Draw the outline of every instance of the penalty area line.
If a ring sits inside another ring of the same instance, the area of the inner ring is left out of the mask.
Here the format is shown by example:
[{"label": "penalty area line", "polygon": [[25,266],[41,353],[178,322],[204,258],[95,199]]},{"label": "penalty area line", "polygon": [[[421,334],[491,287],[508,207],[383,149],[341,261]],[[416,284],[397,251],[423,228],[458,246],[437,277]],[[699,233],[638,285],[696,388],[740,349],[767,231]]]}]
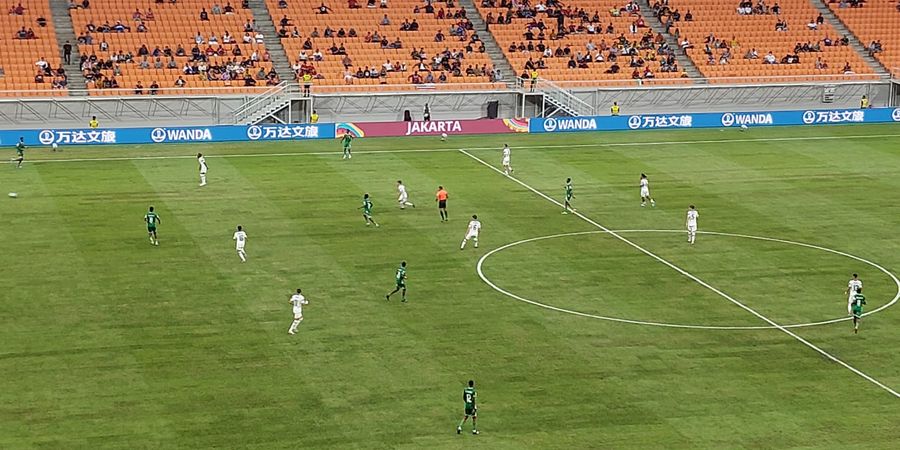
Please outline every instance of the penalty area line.
[{"label": "penalty area line", "polygon": [[[795,333],[765,316],[731,296],[671,262],[661,257],[577,211],[571,211],[574,215],[633,248],[668,267],[724,298],[730,302],[808,347],[833,362],[841,366],[889,393],[896,398],[900,398],[900,393],[869,375],[843,361]],[[564,209],[563,204],[535,188],[512,176],[507,175],[501,170],[463,149],[459,149],[460,153],[498,173],[544,199]]]}]

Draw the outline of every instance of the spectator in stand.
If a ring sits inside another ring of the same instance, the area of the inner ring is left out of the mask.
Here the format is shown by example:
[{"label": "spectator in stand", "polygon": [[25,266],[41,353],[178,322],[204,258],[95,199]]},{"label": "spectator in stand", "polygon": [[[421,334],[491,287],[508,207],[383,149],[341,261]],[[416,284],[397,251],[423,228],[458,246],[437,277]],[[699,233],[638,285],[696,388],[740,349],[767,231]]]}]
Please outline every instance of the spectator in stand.
[{"label": "spectator in stand", "polygon": [[380,25],[384,26],[392,24],[387,14],[384,14],[384,15],[380,22]]},{"label": "spectator in stand", "polygon": [[693,20],[693,15],[691,11],[689,10],[688,9],[684,16],[684,21],[687,22],[692,22]]},{"label": "spectator in stand", "polygon": [[820,57],[816,60],[815,64],[815,68],[818,70],[824,70],[828,69],[828,63]]},{"label": "spectator in stand", "polygon": [[200,13],[199,14],[199,20],[204,21],[209,21],[208,13],[207,12],[205,8],[202,8]]},{"label": "spectator in stand", "polygon": [[385,9],[389,8],[388,7],[388,1],[386,0],[380,0],[380,8]]},{"label": "spectator in stand", "polygon": [[776,2],[775,2],[771,9],[772,14],[779,15],[780,15],[781,11],[781,9],[780,5]]},{"label": "spectator in stand", "polygon": [[317,7],[313,9],[316,11],[316,14],[329,14],[332,10],[331,8],[327,6],[323,2]]},{"label": "spectator in stand", "polygon": [[769,51],[764,58],[763,63],[766,64],[777,64],[777,60],[773,53]]},{"label": "spectator in stand", "polygon": [[175,80],[174,85],[176,87],[183,87],[186,85],[186,81],[184,80],[182,76],[177,76],[179,77]]},{"label": "spectator in stand", "polygon": [[759,57],[757,50],[755,48],[751,48],[745,55],[744,58],[747,59],[758,59]]},{"label": "spectator in stand", "polygon": [[850,64],[848,60],[846,63],[845,61],[845,65],[842,70],[843,74],[854,74],[854,73]]},{"label": "spectator in stand", "polygon": [[357,9],[361,8],[361,6],[358,1],[359,0],[347,0],[349,9]]}]

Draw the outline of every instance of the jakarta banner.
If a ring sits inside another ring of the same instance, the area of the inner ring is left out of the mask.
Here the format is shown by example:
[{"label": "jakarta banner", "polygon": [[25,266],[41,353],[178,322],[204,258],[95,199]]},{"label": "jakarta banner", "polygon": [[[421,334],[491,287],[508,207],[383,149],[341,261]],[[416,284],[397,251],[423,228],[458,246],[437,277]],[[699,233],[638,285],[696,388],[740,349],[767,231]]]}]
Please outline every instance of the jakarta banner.
[{"label": "jakarta banner", "polygon": [[441,135],[486,134],[528,132],[528,119],[478,119],[474,120],[447,120],[396,122],[341,122],[336,124],[336,135],[340,137],[348,133],[355,137],[385,137]]},{"label": "jakarta banner", "polygon": [[263,124],[250,126],[151,127],[138,128],[65,129],[54,128],[17,130],[0,130],[0,145],[13,145],[21,136],[28,145],[50,145],[55,143],[61,145],[141,144],[152,143],[171,143],[292,140],[321,139],[331,139],[335,137],[334,124]]},{"label": "jakarta banner", "polygon": [[867,109],[798,110],[790,111],[669,114],[655,114],[620,116],[601,116],[542,118],[532,118],[529,122],[529,133],[542,133],[588,131],[602,131],[654,129],[703,128],[770,126],[836,124],[859,123],[877,123],[900,122],[900,108],[877,108]]}]

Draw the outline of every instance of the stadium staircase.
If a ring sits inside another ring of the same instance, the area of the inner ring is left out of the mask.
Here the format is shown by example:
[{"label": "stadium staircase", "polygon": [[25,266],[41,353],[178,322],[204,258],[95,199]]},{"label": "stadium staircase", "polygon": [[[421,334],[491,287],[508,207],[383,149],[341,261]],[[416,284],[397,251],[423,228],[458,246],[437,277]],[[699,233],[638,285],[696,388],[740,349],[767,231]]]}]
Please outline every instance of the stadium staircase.
[{"label": "stadium staircase", "polygon": [[890,72],[880,61],[868,54],[866,47],[859,39],[846,25],[841,19],[836,16],[823,0],[810,0],[811,4],[821,13],[825,20],[829,22],[842,36],[848,37],[851,47],[860,57],[864,61],[879,75],[888,76]]},{"label": "stadium staircase", "polygon": [[507,85],[511,87],[515,86],[517,74],[494,37],[489,31],[487,25],[475,5],[473,0],[460,0],[459,5],[465,9],[468,18],[477,32],[479,37],[483,41],[485,48],[485,52],[490,57],[494,67],[500,71],[500,81],[506,80]]},{"label": "stadium staircase", "polygon": [[249,0],[249,6],[257,25],[264,36],[271,36],[271,38],[267,38],[265,42],[266,47],[269,51],[272,65],[279,77],[283,80],[294,80],[294,75],[287,54],[278,35],[274,22],[267,6],[265,0]]},{"label": "stadium staircase", "polygon": [[644,19],[646,24],[656,33],[662,34],[670,48],[676,49],[675,53],[678,66],[684,69],[692,81],[699,84],[705,84],[706,80],[693,61],[682,52],[678,50],[680,46],[674,36],[666,32],[664,25],[654,16],[651,4],[648,0],[639,0],[638,3],[641,9],[641,15]]},{"label": "stadium staircase", "polygon": [[[67,2],[63,1],[50,1],[51,18],[56,32],[60,57],[67,75],[68,88],[70,96],[88,96],[87,89],[85,80],[81,72],[80,61],[80,54],[72,20],[67,6]],[[72,46],[71,63],[65,64],[63,56],[62,47],[67,40]]]},{"label": "stadium staircase", "polygon": [[566,116],[590,116],[595,114],[594,107],[582,100],[572,93],[572,91],[564,88],[554,83],[550,80],[541,78],[531,87],[529,81],[523,81],[522,86],[534,92],[538,92],[543,94],[544,99],[551,107],[544,110],[543,117]]}]

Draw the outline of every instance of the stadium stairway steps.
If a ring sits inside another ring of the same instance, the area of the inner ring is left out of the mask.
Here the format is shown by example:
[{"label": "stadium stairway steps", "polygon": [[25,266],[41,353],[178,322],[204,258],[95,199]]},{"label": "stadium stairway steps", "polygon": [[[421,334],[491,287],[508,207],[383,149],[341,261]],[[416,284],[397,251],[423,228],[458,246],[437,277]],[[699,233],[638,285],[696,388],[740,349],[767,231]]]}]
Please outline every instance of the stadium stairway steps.
[{"label": "stadium stairway steps", "polygon": [[847,36],[849,40],[851,48],[879,75],[887,76],[891,73],[882,63],[875,58],[869,55],[865,44],[861,42],[858,38],[846,25],[842,20],[835,15],[823,0],[810,0],[811,3],[834,28],[843,36]]},{"label": "stadium stairway steps", "polygon": [[[56,32],[60,57],[63,62],[63,66],[68,76],[69,96],[88,96],[86,82],[81,72],[80,63],[80,56],[73,24],[67,5],[66,1],[50,1],[51,19],[53,21]],[[65,64],[64,60],[62,47],[67,40],[72,45],[71,64]]]},{"label": "stadium stairway steps", "polygon": [[650,2],[647,0],[639,0],[638,3],[641,9],[641,14],[645,21],[655,33],[659,33],[663,35],[671,49],[675,49],[676,60],[679,66],[685,69],[690,79],[699,84],[703,84],[708,82],[691,59],[679,50],[680,46],[675,37],[665,31],[664,25],[654,16]]},{"label": "stadium stairway steps", "polygon": [[264,0],[249,0],[249,6],[258,27],[265,37],[265,45],[270,54],[271,61],[276,72],[282,80],[289,81],[294,80],[295,77],[291,68],[290,60],[278,36],[276,27]]},{"label": "stadium stairway steps", "polygon": [[490,57],[494,67],[500,71],[500,79],[496,81],[504,81],[511,87],[515,87],[515,81],[517,74],[516,70],[512,66],[492,34],[488,31],[488,27],[475,5],[473,0],[459,0],[459,5],[465,9],[468,18],[472,23],[479,37],[484,43],[485,49],[485,53]]}]

